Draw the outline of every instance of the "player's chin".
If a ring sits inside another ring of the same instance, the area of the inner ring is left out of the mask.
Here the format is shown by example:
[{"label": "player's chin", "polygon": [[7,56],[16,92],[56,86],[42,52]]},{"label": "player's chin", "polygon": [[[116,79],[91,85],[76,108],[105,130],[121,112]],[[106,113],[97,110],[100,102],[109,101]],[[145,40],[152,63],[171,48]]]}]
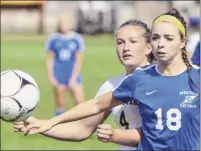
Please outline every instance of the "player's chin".
[{"label": "player's chin", "polygon": [[168,60],[172,60],[171,59],[165,56],[159,56],[161,57],[157,56],[157,60],[160,62],[165,62],[163,63],[170,61]]},{"label": "player's chin", "polygon": [[122,60],[122,63],[126,66],[133,66],[137,65],[137,61],[136,63],[133,59],[128,59],[126,60]]}]

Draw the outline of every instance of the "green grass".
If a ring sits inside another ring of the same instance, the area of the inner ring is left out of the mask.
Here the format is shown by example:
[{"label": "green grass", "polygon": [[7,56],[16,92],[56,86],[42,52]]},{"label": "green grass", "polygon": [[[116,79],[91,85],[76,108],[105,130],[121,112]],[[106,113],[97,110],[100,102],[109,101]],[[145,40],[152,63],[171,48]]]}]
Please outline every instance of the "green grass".
[{"label": "green grass", "polygon": [[[1,35],[1,71],[11,69],[19,69],[27,72],[31,74],[37,82],[40,89],[41,97],[40,103],[35,112],[34,111],[34,116],[38,118],[49,118],[53,116],[54,108],[54,99],[51,87],[48,81],[45,66],[45,49],[44,51],[45,36],[27,35]],[[86,47],[84,63],[83,67],[82,74],[84,81],[84,85],[86,93],[86,98],[88,99],[93,97],[101,84],[107,79],[123,72],[123,68],[118,61],[116,54],[115,49],[114,41],[112,36],[105,35],[100,37],[92,36],[85,36]],[[1,121],[1,149],[4,150],[63,150],[84,149],[88,150],[113,149],[118,149],[118,145],[110,143],[103,143],[97,140],[96,136],[94,135],[86,141],[80,142],[68,142],[60,141],[52,139],[39,135],[29,136],[25,136],[22,134],[13,132],[12,124]],[[67,108],[72,108],[72,102],[71,98],[67,94]],[[116,126],[111,115],[106,122]]]}]

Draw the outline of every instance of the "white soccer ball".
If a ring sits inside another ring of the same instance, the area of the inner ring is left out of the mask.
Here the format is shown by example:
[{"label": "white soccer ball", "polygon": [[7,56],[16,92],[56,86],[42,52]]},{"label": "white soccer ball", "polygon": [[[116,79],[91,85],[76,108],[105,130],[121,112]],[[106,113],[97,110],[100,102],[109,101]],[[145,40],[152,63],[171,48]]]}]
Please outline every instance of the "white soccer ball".
[{"label": "white soccer ball", "polygon": [[39,103],[40,95],[39,89],[36,82],[35,81],[32,76],[31,77],[28,73],[18,70],[9,70],[1,72],[1,119],[2,119],[8,122],[22,121],[31,116],[37,105]]}]

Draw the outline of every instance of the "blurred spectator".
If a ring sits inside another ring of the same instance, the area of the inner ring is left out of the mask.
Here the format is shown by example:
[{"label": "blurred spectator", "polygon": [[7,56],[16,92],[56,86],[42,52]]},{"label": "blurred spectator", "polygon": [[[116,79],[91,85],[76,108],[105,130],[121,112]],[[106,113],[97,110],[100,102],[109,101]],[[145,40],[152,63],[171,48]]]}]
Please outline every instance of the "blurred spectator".
[{"label": "blurred spectator", "polygon": [[48,76],[49,80],[55,91],[56,104],[56,108],[55,115],[58,115],[64,112],[65,106],[65,99],[66,93],[65,95],[66,90],[69,90],[72,94],[73,97],[76,104],[80,103],[84,101],[84,90],[82,84],[82,79],[80,73],[82,66],[85,46],[84,41],[82,36],[75,32],[71,30],[72,20],[67,16],[62,16],[59,21],[58,27],[58,31],[52,34],[49,38],[46,45],[47,55],[47,66]]}]

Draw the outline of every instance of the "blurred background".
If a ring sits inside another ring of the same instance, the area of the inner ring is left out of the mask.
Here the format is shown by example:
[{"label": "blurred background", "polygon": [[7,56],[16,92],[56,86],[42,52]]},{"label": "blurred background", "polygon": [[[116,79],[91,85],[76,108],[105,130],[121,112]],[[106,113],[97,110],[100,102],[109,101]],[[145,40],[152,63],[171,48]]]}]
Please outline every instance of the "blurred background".
[{"label": "blurred background", "polygon": [[[73,25],[74,30],[83,35],[85,40],[86,48],[83,68],[82,73],[86,95],[86,99],[93,97],[102,83],[109,78],[115,76],[124,72],[124,69],[118,61],[115,50],[115,40],[113,34],[116,28],[125,21],[132,18],[141,20],[145,22],[150,26],[154,18],[161,14],[166,12],[173,7],[181,11],[185,18],[188,24],[188,33],[189,43],[193,42],[200,39],[200,1],[32,1],[17,1],[3,0],[1,3],[1,71],[11,69],[19,69],[30,73],[35,79],[39,86],[41,93],[41,101],[33,116],[40,118],[49,118],[53,116],[52,114],[54,107],[54,101],[52,89],[48,81],[45,65],[45,42],[50,34],[56,31],[58,20],[61,15],[66,15],[74,20],[69,23]],[[4,150],[74,150],[99,150],[118,149],[118,145],[109,143],[105,144],[98,141],[95,135],[91,136],[88,140],[79,143],[63,142],[51,139],[38,135],[25,137],[21,134],[12,132],[12,124],[1,121],[1,149]],[[67,95],[67,108],[71,108],[72,104],[71,97]],[[116,127],[112,115],[105,123],[111,124]],[[193,53],[193,46],[188,48],[189,53]]]}]

